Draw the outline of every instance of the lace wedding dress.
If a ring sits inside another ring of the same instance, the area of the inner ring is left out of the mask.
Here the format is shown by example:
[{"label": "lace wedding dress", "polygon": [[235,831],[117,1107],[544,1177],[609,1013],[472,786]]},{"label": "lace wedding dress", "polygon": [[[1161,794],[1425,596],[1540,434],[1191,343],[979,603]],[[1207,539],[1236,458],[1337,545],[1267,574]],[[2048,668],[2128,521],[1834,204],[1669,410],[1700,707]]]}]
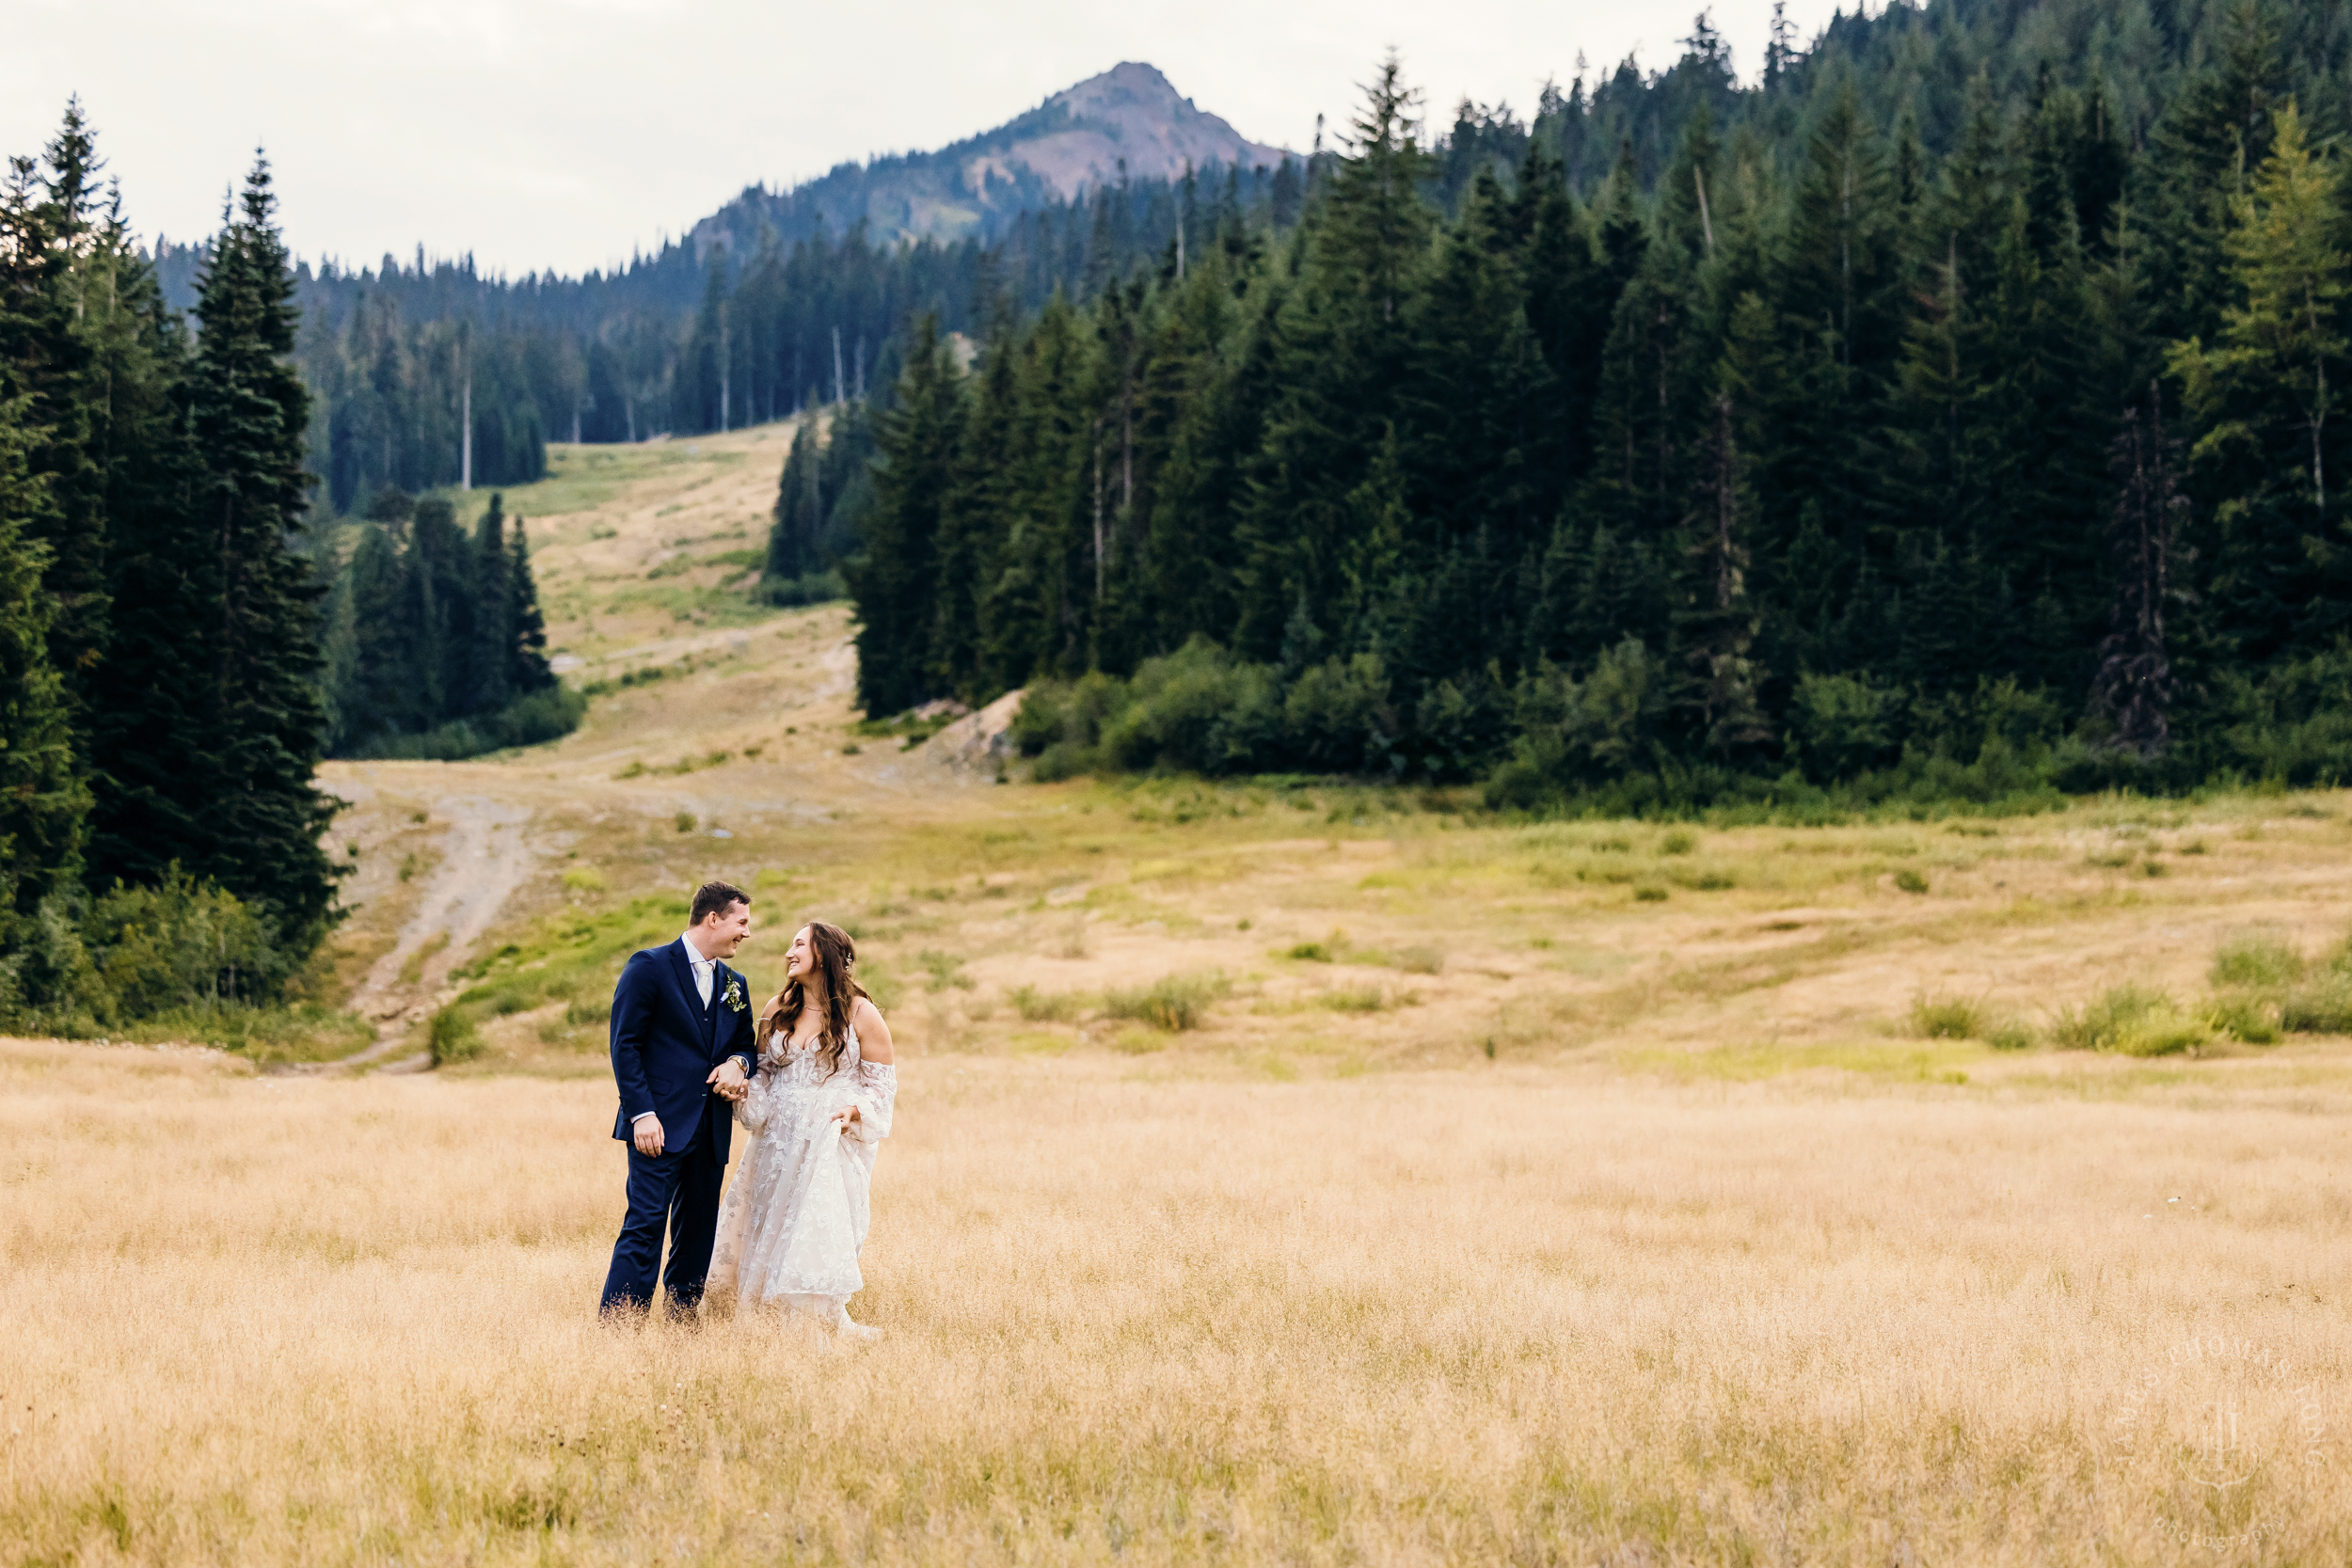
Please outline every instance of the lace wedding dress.
[{"label": "lace wedding dress", "polygon": [[[791,1051],[784,1032],[771,1034],[747,1095],[736,1107],[737,1121],[753,1134],[722,1203],[707,1291],[750,1302],[772,1302],[809,1313],[836,1327],[861,1332],[846,1316],[846,1303],[864,1286],[857,1259],[868,1230],[870,1180],[878,1145],[890,1132],[896,1086],[894,1067],[863,1061],[855,1031],[850,1031],[838,1069],[826,1078],[817,1048]],[[853,1103],[861,1117],[845,1128],[832,1117]]]}]

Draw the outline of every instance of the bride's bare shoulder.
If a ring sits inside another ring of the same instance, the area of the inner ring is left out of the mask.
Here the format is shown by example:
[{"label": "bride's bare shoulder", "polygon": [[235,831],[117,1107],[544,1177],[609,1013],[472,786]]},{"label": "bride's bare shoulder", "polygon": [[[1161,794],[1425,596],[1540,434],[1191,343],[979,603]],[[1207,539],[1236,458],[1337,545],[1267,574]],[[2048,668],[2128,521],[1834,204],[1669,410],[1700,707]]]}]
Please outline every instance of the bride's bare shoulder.
[{"label": "bride's bare shoulder", "polygon": [[861,1058],[878,1064],[890,1064],[893,1059],[893,1046],[888,1026],[880,1010],[868,997],[861,995],[853,1001],[850,1011],[850,1022],[858,1036]]}]

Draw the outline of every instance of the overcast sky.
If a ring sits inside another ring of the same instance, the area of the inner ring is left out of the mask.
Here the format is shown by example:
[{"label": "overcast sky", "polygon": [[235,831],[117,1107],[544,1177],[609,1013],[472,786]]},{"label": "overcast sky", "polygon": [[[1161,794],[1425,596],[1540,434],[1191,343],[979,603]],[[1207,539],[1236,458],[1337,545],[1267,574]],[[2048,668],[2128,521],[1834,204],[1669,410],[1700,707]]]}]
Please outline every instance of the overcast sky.
[{"label": "overcast sky", "polygon": [[[789,184],[878,152],[926,150],[1002,122],[1061,88],[1128,58],[1156,64],[1184,94],[1256,140],[1305,149],[1318,110],[1343,123],[1374,60],[1392,43],[1438,118],[1464,95],[1529,111],[1547,74],[1569,81],[1581,51],[1597,75],[1631,51],[1646,69],[1671,63],[1698,7],[1692,1],[1403,0],[1023,0],[993,6],[927,0],[839,0],[790,6],[667,0],[9,0],[7,48],[0,52],[0,152],[32,152],[48,139],[68,94],[79,92],[140,233],[195,239],[216,226],[224,191],[264,144],[277,170],[288,239],[300,255],[372,264],[385,253],[473,254],[485,270],[582,272],[660,244],[749,183]],[[1753,78],[1761,55],[1770,0],[1733,0],[1713,9],[1742,75]],[[1829,0],[1789,0],[1788,13],[1807,38],[1834,9]]]}]

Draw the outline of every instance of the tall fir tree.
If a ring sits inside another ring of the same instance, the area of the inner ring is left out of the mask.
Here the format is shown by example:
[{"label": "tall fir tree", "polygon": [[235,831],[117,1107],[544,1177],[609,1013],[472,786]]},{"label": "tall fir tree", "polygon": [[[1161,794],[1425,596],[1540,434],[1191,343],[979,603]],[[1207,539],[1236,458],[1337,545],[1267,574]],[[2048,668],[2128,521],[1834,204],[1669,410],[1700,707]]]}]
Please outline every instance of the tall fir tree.
[{"label": "tall fir tree", "polygon": [[319,842],[335,808],[312,784],[326,724],[318,692],[320,587],[292,544],[303,519],[310,480],[303,467],[310,399],[291,360],[298,317],[266,161],[258,157],[234,212],[214,245],[199,285],[199,337],[188,377],[187,418],[195,456],[180,517],[149,542],[142,618],[164,617],[172,645],[138,662],[154,686],[141,738],[145,755],[121,752],[95,857],[100,875],[152,883],[173,863],[269,911],[294,949],[305,950],[333,919],[336,872]]},{"label": "tall fir tree", "polygon": [[954,456],[961,418],[960,377],[934,319],[927,316],[917,327],[893,408],[882,418],[875,505],[868,514],[859,553],[845,564],[858,616],[859,701],[868,713],[897,713],[932,695],[927,676],[932,665],[928,640],[933,622],[937,547],[942,508],[952,487]]}]

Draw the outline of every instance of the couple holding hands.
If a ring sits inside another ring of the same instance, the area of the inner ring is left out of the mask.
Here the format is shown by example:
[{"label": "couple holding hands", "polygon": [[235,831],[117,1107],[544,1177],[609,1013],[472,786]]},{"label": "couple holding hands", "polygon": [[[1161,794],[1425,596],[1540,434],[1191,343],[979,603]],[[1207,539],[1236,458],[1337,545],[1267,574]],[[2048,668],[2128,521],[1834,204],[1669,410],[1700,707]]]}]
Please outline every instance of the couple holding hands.
[{"label": "couple holding hands", "polygon": [[[638,1314],[650,1307],[658,1273],[672,1313],[685,1313],[710,1292],[806,1311],[846,1336],[870,1339],[880,1332],[852,1323],[845,1307],[863,1283],[857,1258],[868,1229],[870,1181],[877,1145],[890,1131],[896,1085],[890,1033],[878,1008],[854,978],[854,942],[840,927],[814,921],[796,932],[786,958],[787,985],[754,1014],[744,978],[725,964],[751,935],[750,895],[723,881],[707,882],[694,895],[687,931],[676,942],[630,956],[614,989],[609,1047],[621,1101],[613,1136],[628,1145],[628,1210],[602,1294],[606,1314]],[[732,1186],[724,1185],[734,1122],[752,1137]]]}]

